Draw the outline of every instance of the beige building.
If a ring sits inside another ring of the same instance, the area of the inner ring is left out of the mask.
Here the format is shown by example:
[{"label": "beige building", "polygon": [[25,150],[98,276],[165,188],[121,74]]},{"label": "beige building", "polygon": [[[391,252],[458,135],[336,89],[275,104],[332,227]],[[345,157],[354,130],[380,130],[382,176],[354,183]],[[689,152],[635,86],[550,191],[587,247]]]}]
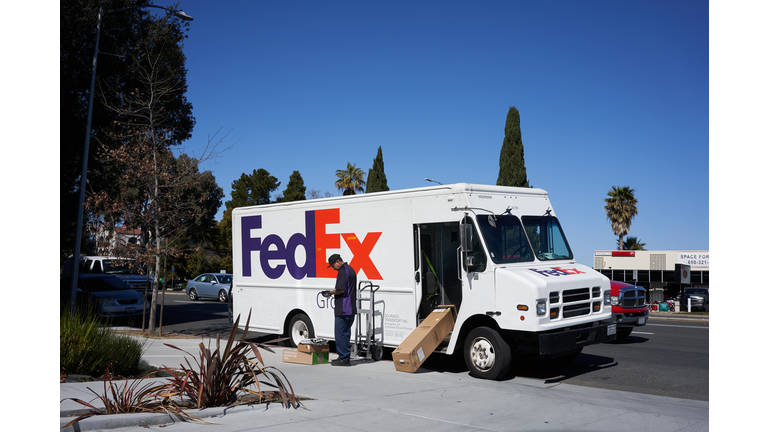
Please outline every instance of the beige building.
[{"label": "beige building", "polygon": [[649,300],[654,301],[662,301],[677,296],[683,286],[678,281],[675,269],[676,264],[690,265],[690,285],[685,286],[709,288],[709,250],[703,250],[625,251],[595,251],[593,263],[593,268],[612,280],[621,281],[641,286],[649,290]]}]

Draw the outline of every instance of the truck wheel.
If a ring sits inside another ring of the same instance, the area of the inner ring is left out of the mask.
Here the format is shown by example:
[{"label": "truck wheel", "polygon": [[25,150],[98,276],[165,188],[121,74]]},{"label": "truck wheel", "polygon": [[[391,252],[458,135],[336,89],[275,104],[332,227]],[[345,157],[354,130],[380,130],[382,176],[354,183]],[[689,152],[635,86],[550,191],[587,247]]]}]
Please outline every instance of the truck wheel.
[{"label": "truck wheel", "polygon": [[218,296],[218,300],[221,302],[226,302],[228,297],[226,291],[222,289],[222,290],[219,291]]},{"label": "truck wheel", "polygon": [[512,356],[510,347],[501,337],[498,332],[491,328],[487,327],[478,327],[469,332],[464,344],[464,356],[465,362],[471,374],[478,378],[494,380],[504,376],[510,368]]},{"label": "truck wheel", "polygon": [[189,294],[188,293],[190,300],[194,301],[198,300],[199,297],[198,296],[195,289],[190,289]]},{"label": "truck wheel", "polygon": [[302,313],[299,313],[292,317],[288,327],[286,336],[287,336],[292,347],[297,347],[301,340],[314,338],[315,333],[313,326],[309,317]]}]

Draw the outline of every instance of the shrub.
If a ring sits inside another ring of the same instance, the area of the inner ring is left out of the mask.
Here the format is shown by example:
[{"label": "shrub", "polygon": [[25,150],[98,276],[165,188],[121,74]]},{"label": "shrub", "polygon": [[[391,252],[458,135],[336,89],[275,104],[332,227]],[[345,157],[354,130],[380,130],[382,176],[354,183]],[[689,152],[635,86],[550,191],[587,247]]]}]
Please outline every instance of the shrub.
[{"label": "shrub", "polygon": [[[268,346],[246,341],[250,318],[249,313],[242,336],[238,342],[235,335],[239,326],[240,316],[236,319],[225,345],[222,350],[220,337],[216,338],[216,349],[212,351],[201,342],[199,355],[194,365],[186,358],[187,366],[181,364],[178,372],[167,367],[165,369],[171,376],[167,388],[168,395],[180,398],[182,404],[199,408],[225,406],[231,405],[246,395],[254,396],[258,401],[273,400],[280,401],[285,408],[297,408],[302,405],[284,374],[279,369],[264,364],[258,348],[273,352]],[[167,346],[191,354],[171,344],[164,344]],[[264,390],[265,386],[276,390]],[[260,382],[259,376],[266,380]]]},{"label": "shrub", "polygon": [[[163,384],[150,383],[145,385],[144,379],[154,374],[149,374],[137,380],[127,381],[121,385],[113,383],[108,369],[105,375],[103,394],[99,394],[88,388],[106,406],[101,409],[79,398],[64,398],[81,404],[91,409],[63,426],[68,427],[92,415],[146,412],[176,413],[192,421],[210,423],[186,413],[183,409],[233,405],[240,400],[248,403],[249,397],[255,402],[278,401],[286,408],[306,408],[300,401],[284,374],[276,368],[264,364],[259,348],[274,352],[268,346],[246,341],[250,318],[250,312],[241,339],[236,342],[236,333],[239,325],[240,317],[236,319],[223,351],[220,338],[216,339],[216,348],[213,352],[201,342],[196,368],[186,358],[188,368],[181,364],[180,372],[163,368],[172,377]],[[180,351],[187,352],[170,344],[164,344]],[[267,390],[262,387],[268,387],[275,390]],[[260,376],[267,381],[259,381]]]},{"label": "shrub", "polygon": [[143,344],[127,335],[120,335],[110,331],[105,325],[106,321],[100,318],[96,312],[89,308],[78,306],[74,312],[68,307],[62,307],[60,318],[60,360],[61,374],[78,374],[96,376],[102,376],[108,368],[113,374],[125,376],[138,372],[140,360],[144,350]]}]

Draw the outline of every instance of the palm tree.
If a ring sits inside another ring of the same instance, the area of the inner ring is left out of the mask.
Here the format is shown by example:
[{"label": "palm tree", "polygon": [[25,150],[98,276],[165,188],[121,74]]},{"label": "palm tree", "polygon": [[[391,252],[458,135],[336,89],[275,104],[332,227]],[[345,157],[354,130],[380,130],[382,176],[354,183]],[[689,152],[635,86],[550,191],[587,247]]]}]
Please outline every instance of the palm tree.
[{"label": "palm tree", "polygon": [[633,218],[638,214],[637,205],[637,200],[634,196],[635,190],[628,187],[619,187],[613,186],[611,191],[607,192],[609,197],[605,199],[606,204],[605,208],[607,218],[611,221],[612,229],[615,235],[619,236],[618,240],[619,244],[619,250],[623,250],[624,246],[623,237],[628,234]]},{"label": "palm tree", "polygon": [[337,179],[335,183],[336,188],[343,191],[343,195],[349,195],[356,194],[358,191],[363,193],[366,182],[364,181],[365,173],[360,168],[356,168],[355,164],[350,164],[348,161],[346,170],[337,170],[335,175]]},{"label": "palm tree", "polygon": [[[628,236],[623,246],[624,250],[638,250],[645,251],[646,244],[641,242],[637,237]],[[619,244],[619,240],[617,240],[617,245]]]}]

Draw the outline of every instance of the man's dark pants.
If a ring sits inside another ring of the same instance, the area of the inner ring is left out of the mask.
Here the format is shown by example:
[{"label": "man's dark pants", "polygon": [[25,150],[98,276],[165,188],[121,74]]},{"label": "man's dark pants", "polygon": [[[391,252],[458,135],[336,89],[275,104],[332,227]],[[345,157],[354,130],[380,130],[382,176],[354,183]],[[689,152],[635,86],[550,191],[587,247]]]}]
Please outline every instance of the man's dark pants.
[{"label": "man's dark pants", "polygon": [[338,359],[342,361],[350,361],[350,344],[351,330],[355,317],[354,315],[344,315],[342,316],[335,316],[335,335],[336,351],[338,355]]}]

